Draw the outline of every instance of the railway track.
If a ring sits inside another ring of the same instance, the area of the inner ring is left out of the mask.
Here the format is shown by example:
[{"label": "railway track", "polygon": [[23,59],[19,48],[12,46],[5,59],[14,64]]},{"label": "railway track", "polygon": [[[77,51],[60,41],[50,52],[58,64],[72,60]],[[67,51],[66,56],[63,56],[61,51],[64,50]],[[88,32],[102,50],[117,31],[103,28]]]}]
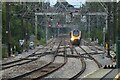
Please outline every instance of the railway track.
[{"label": "railway track", "polygon": [[64,46],[64,53],[63,51],[64,57],[64,62],[62,63],[54,63],[55,59],[55,58],[57,55],[60,45],[62,41],[61,40],[54,54],[53,55],[53,59],[51,60],[52,61],[42,67],[39,68],[31,71],[27,73],[14,77],[8,80],[14,80],[12,79],[18,80],[25,79],[34,80],[38,80],[44,77],[53,72],[57,70],[66,64],[67,60],[66,53],[66,49]]},{"label": "railway track", "polygon": [[81,70],[75,75],[68,80],[75,80],[81,75],[82,75],[86,68],[86,64],[83,58],[82,59],[82,55],[79,53],[78,52],[73,46],[74,51],[78,54],[78,55],[82,64]]},{"label": "railway track", "polygon": [[[83,50],[85,53],[86,54],[81,54],[77,51],[78,50],[74,48],[76,47],[72,47],[71,50],[73,53],[73,50],[79,55],[77,56],[76,57],[80,56],[79,57],[81,61],[82,65],[82,66],[80,71],[75,75],[68,80],[75,80],[81,76],[79,75],[82,75],[86,69],[86,63],[84,59],[85,57],[82,55],[88,55],[89,58],[87,59],[90,59],[94,61],[100,69],[102,66],[98,61],[94,58],[84,49],[80,46],[78,47]],[[92,54],[93,54],[93,53],[92,52]]]},{"label": "railway track", "polygon": [[[94,45],[92,43],[90,43],[84,40],[82,40],[92,50],[97,52],[97,50],[99,50],[99,51],[105,51],[103,49],[99,48]],[[90,47],[91,45],[93,48]],[[92,49],[95,48],[95,49]],[[96,49],[98,49],[96,50]]]},{"label": "railway track", "polygon": [[[74,51],[78,54],[82,64],[81,70],[75,75],[68,80],[76,80],[78,78],[85,72],[86,68],[86,63],[84,59],[85,57],[76,50],[75,47],[73,47]],[[90,59],[94,61],[100,69],[102,66],[98,61],[89,54],[86,50],[79,46],[79,48],[83,50],[84,51],[86,55],[88,55],[89,58],[87,59]]]},{"label": "railway track", "polygon": [[[73,47],[67,47],[65,41],[66,40],[61,39],[61,41],[59,37],[58,41],[55,41],[54,45],[57,44],[57,48],[53,51],[51,51],[53,57],[51,61],[50,62],[45,64],[45,65],[35,68],[31,69],[31,70],[26,72],[22,74],[20,74],[12,77],[11,76],[9,80],[21,80],[25,79],[34,80],[38,80],[43,78],[50,74],[59,69],[67,63],[67,57],[71,57],[73,55],[67,55],[66,52],[66,48],[70,48],[71,52],[71,53],[75,53],[74,52],[78,54],[73,56],[76,58],[79,58],[81,62],[81,64],[82,66],[80,71],[72,77],[71,76],[70,80],[74,80],[80,77],[80,75],[82,75],[86,69],[86,63],[84,59],[85,58],[91,59],[92,60],[97,64],[99,68],[103,66],[95,59],[90,55],[92,54],[89,54],[86,50],[81,47],[78,48],[82,49],[85,53],[86,54],[80,54],[77,50],[77,48]],[[37,56],[38,55],[40,59],[40,56],[43,56],[48,53],[46,51],[45,53],[41,55],[41,53],[37,53],[37,54],[35,53],[26,58],[23,59],[23,61],[23,62],[21,61],[21,64],[19,62],[19,64],[15,64],[14,65],[22,65],[22,63],[26,64],[25,63],[24,61],[26,61],[26,63],[28,63],[32,61],[33,60],[33,61],[37,59],[27,59],[30,57],[35,56]],[[56,55],[57,57],[59,52],[62,53],[63,53],[63,55],[59,54],[64,57],[64,62],[62,63],[55,63]],[[62,49],[60,48],[64,48],[63,51],[59,51],[59,49]],[[50,46],[51,50],[53,47],[54,46]],[[88,55],[87,57],[83,55]],[[8,64],[11,64],[12,63],[13,66],[13,64],[12,62],[10,63]]]},{"label": "railway track", "polygon": [[94,60],[94,61],[98,66],[100,68],[103,66],[93,57],[84,49],[80,46],[78,47],[81,48],[85,53],[87,55],[93,60]]},{"label": "railway track", "polygon": [[[41,48],[37,50],[32,54],[24,58],[13,61],[5,63],[2,64],[2,70],[7,69],[12,67],[21,65],[26,64],[30,62],[34,61],[41,57],[42,56],[46,55],[46,51],[49,49],[47,49],[42,53],[36,54],[34,53],[38,52]],[[51,43],[54,43],[54,41],[51,41],[51,42],[45,45],[42,49],[43,49],[47,46],[50,45],[51,48]],[[36,57],[39,57],[37,58],[30,59],[28,58],[33,57],[37,55],[40,55]]]}]

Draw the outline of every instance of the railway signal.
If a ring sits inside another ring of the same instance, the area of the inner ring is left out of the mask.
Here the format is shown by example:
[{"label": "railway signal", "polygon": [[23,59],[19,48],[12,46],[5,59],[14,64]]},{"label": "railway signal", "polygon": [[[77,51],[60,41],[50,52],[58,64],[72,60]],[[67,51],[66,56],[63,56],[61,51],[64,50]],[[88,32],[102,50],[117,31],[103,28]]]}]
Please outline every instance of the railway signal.
[{"label": "railway signal", "polygon": [[58,27],[62,27],[62,26],[58,21],[57,26]]},{"label": "railway signal", "polygon": [[62,27],[59,23],[58,26],[58,27]]},{"label": "railway signal", "polygon": [[52,27],[51,22],[50,24],[50,20],[48,23],[48,27]]},{"label": "railway signal", "polygon": [[48,27],[51,27],[51,24],[49,24]]}]

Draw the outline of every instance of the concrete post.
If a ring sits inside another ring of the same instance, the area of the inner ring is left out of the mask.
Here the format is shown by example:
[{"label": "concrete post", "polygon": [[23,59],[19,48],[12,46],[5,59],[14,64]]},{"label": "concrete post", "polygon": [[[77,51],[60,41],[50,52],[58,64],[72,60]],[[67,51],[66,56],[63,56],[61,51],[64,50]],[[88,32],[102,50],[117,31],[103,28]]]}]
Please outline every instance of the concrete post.
[{"label": "concrete post", "polygon": [[103,46],[104,52],[103,57],[104,59],[105,51],[105,36],[106,28],[104,26],[103,31]]},{"label": "concrete post", "polygon": [[47,44],[48,36],[47,37],[48,34],[48,29],[46,25],[46,42]]},{"label": "concrete post", "polygon": [[26,48],[27,53],[28,51],[28,19],[26,19],[26,29],[25,36]]},{"label": "concrete post", "polygon": [[37,15],[35,13],[35,35],[37,39]]},{"label": "concrete post", "polygon": [[89,36],[89,41],[90,39],[90,16],[88,16],[89,24],[88,24]]}]

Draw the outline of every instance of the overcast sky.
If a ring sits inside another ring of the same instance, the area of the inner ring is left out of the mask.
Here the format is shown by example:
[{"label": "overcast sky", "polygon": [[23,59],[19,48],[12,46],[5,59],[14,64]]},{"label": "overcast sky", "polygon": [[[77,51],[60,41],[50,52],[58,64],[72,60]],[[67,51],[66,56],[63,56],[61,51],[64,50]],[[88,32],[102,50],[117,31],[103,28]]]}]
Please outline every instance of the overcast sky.
[{"label": "overcast sky", "polygon": [[[81,4],[84,4],[85,2],[85,0],[65,0],[70,4],[75,6],[73,7],[79,8]],[[47,0],[45,1],[50,1],[50,5],[55,5],[57,1],[58,0]]]}]

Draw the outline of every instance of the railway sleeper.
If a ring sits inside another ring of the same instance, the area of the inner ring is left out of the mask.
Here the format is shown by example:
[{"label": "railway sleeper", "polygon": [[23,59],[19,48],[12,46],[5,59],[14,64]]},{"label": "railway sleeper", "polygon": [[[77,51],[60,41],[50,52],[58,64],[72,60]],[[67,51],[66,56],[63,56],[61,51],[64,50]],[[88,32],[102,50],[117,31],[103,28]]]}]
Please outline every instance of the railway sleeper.
[{"label": "railway sleeper", "polygon": [[[32,74],[22,78],[27,78],[29,76],[33,76],[34,77],[33,80],[38,80],[42,78],[55,71],[60,68],[63,64],[59,63],[53,63],[44,68],[40,70],[39,70]],[[50,66],[51,66],[54,65],[54,68],[51,69]],[[40,74],[35,77],[34,74],[38,74]]]},{"label": "railway sleeper", "polygon": [[21,65],[31,62],[31,60],[28,60],[28,61],[20,63],[12,64],[13,65],[8,65],[2,66],[2,68],[3,70],[8,68]]},{"label": "railway sleeper", "polygon": [[[72,58],[79,58],[80,56],[76,55],[67,55],[67,57]],[[84,60],[84,58],[86,58],[92,60],[94,60],[92,58],[85,56],[81,56]],[[56,55],[59,56],[64,57],[64,55],[58,54],[60,55]]]},{"label": "railway sleeper", "polygon": [[49,66],[49,68],[55,68],[57,66],[51,65],[53,66]]},{"label": "railway sleeper", "polygon": [[14,63],[16,63],[22,61],[22,59],[18,59],[20,60],[10,61],[11,62],[2,63],[2,67],[4,65],[8,65]]},{"label": "railway sleeper", "polygon": [[49,70],[47,69],[42,69],[41,72],[49,72]]},{"label": "railway sleeper", "polygon": [[64,51],[63,49],[62,51],[58,51],[58,53],[63,53]]}]

